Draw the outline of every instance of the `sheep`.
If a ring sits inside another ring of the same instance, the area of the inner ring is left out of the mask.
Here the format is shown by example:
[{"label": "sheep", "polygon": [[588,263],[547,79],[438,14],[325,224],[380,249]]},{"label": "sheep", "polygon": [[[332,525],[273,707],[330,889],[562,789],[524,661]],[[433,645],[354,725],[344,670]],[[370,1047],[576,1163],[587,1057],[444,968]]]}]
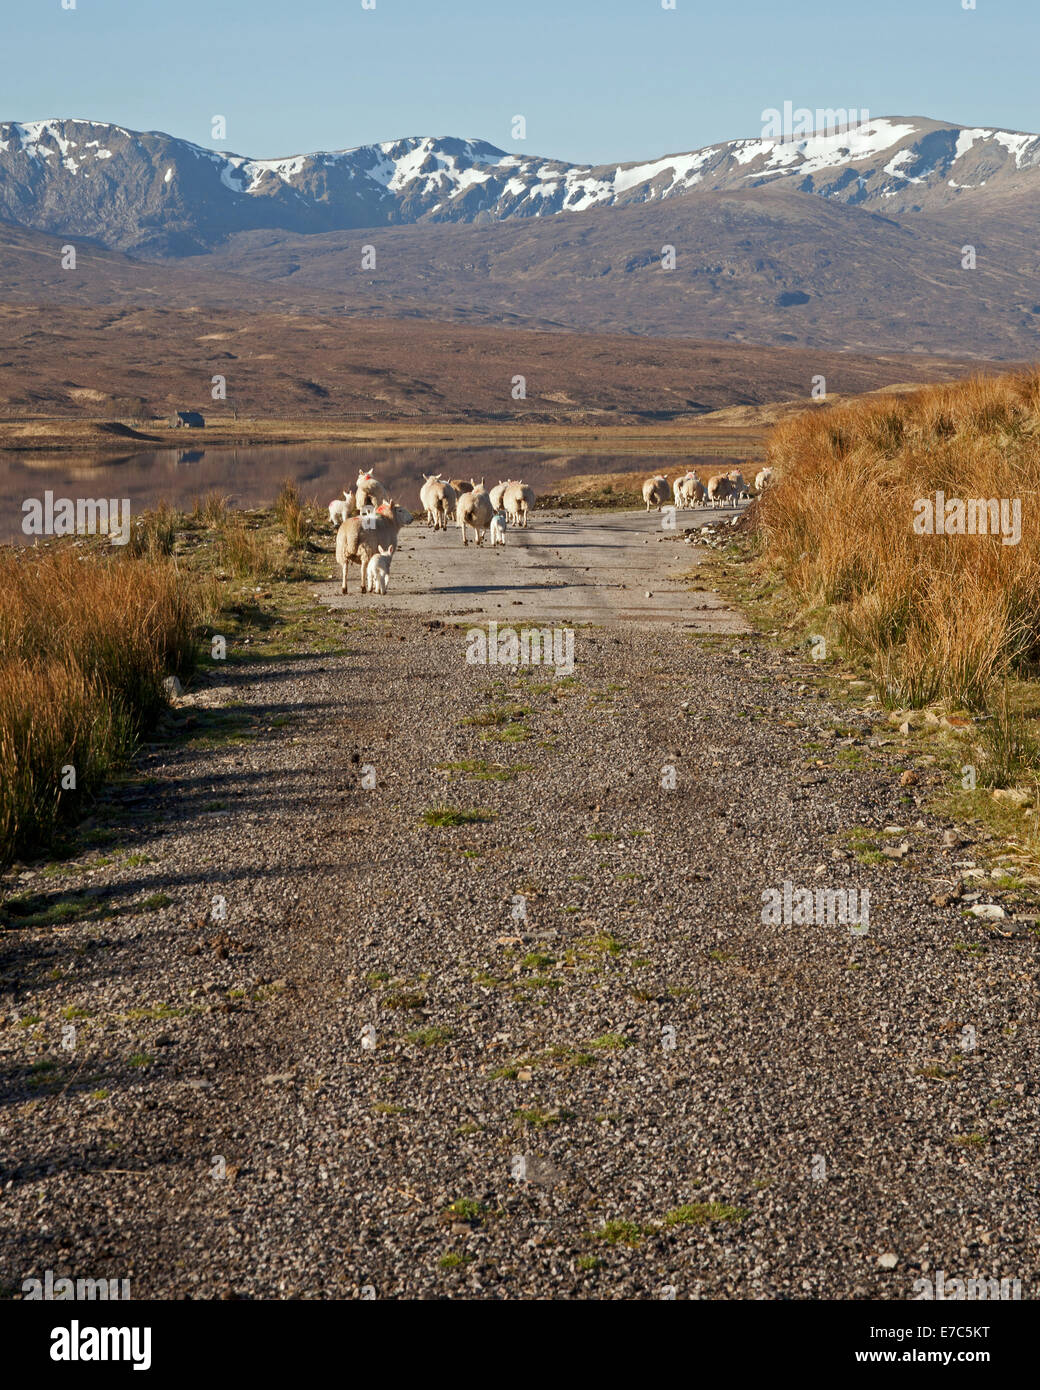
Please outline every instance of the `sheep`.
[{"label": "sheep", "polygon": [[516,480],[511,480],[501,481],[488,492],[494,509],[497,512],[502,510],[505,491]]},{"label": "sheep", "polygon": [[707,498],[710,506],[717,507],[724,504],[734,493],[734,485],[728,476],[718,473],[710,478],[707,487]]},{"label": "sheep", "polygon": [[673,485],[674,500],[676,508],[682,508],[693,507],[704,498],[704,488],[696,474],[692,470],[676,479]]},{"label": "sheep", "polygon": [[529,511],[533,509],[535,504],[535,493],[528,484],[513,480],[507,486],[503,495],[503,506],[511,524],[526,528]]},{"label": "sheep", "polygon": [[666,478],[662,475],[655,475],[644,482],[642,488],[643,499],[646,504],[646,512],[650,511],[653,504],[658,510],[669,501],[669,491]]},{"label": "sheep", "polygon": [[339,526],[336,542],[336,563],[342,567],[341,593],[347,593],[348,566],[352,563],[360,565],[362,574],[362,593],[366,592],[368,560],[378,553],[381,545],[396,548],[400,529],[413,521],[412,514],[389,499],[373,511],[349,518]]},{"label": "sheep", "polygon": [[505,544],[505,534],[507,523],[507,517],[503,510],[497,510],[492,518],[490,532],[492,546]]},{"label": "sheep", "polygon": [[733,470],[727,475],[732,487],[732,499],[735,506],[737,501],[750,496],[750,492],[740,470]]},{"label": "sheep", "polygon": [[393,544],[386,548],[380,545],[377,553],[368,560],[366,571],[368,591],[384,595],[387,591],[391,561],[396,548]]},{"label": "sheep", "polygon": [[385,488],[376,480],[371,472],[361,471],[358,476],[355,495],[355,502],[359,513],[369,506],[378,507],[387,500],[387,494]]},{"label": "sheep", "polygon": [[454,516],[457,499],[454,489],[438,475],[424,475],[424,483],[420,493],[420,499],[426,511],[427,523],[439,530],[446,530],[448,519]]},{"label": "sheep", "polygon": [[756,493],[761,493],[772,483],[774,471],[772,467],[766,467],[759,471],[755,478],[754,483]]},{"label": "sheep", "polygon": [[337,525],[348,519],[352,513],[354,505],[354,493],[344,490],[342,498],[333,500],[329,505],[329,522]]},{"label": "sheep", "polygon": [[449,484],[459,497],[473,488],[473,482],[458,478],[452,478]]},{"label": "sheep", "polygon": [[441,486],[439,525],[438,529],[446,531],[448,522],[455,520],[458,497],[450,483],[442,481]]},{"label": "sheep", "polygon": [[477,544],[482,545],[494,515],[494,510],[482,480],[479,485],[474,483],[470,491],[462,495],[456,509],[456,517],[461,530],[464,546],[468,545],[467,526],[474,530]]}]

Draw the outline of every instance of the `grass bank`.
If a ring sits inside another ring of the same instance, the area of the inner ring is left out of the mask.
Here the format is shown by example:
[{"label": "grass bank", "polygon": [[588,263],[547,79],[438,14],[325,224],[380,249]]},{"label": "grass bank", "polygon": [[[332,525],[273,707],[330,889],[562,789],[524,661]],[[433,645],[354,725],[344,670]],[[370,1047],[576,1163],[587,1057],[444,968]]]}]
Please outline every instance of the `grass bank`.
[{"label": "grass bank", "polygon": [[98,784],[129,754],[141,730],[154,720],[165,703],[164,678],[171,674],[185,675],[192,665],[200,610],[199,592],[168,558],[103,555],[100,551],[61,545],[50,550],[0,551],[0,860],[0,865],[48,842],[64,812]]},{"label": "grass bank", "polygon": [[[756,509],[761,558],[778,573],[805,611],[819,613],[850,657],[864,659],[886,704],[919,707],[939,699],[953,706],[980,712],[996,706],[1010,677],[1034,674],[1040,647],[1040,372],[933,386],[904,396],[867,399],[779,423],[769,439],[768,456],[778,478]],[[1012,544],[991,531],[1002,516],[1011,523],[1017,507],[1021,533]],[[951,527],[981,521],[975,501],[983,501],[987,534],[951,533]]]},{"label": "grass bank", "polygon": [[227,641],[229,662],[295,650],[302,639],[314,650],[326,650],[330,637],[310,616],[312,602],[302,585],[321,577],[329,537],[322,546],[312,539],[323,513],[304,503],[294,482],[286,481],[272,508],[247,512],[232,510],[227,497],[216,492],[196,499],[193,510],[181,514],[164,502],[134,521],[128,546],[114,548],[106,538],[67,538],[30,549],[0,548],[0,870],[54,846],[63,823],[85,814],[93,793],[129,759],[141,736],[156,725],[168,708],[167,676],[187,678],[196,667],[214,663],[209,641],[218,630]]}]

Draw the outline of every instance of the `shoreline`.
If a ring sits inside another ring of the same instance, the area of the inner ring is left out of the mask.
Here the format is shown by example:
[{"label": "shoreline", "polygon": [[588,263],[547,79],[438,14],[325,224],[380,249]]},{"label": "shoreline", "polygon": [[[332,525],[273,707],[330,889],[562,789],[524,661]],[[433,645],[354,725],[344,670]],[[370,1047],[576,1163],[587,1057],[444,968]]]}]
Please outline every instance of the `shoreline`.
[{"label": "shoreline", "polygon": [[13,434],[0,426],[0,453],[44,454],[91,453],[101,456],[198,448],[245,448],[335,445],[414,448],[439,447],[469,448],[508,447],[538,452],[581,446],[581,453],[647,454],[709,448],[736,455],[761,447],[764,428],[700,431],[695,427],[621,426],[603,428],[542,426],[522,428],[486,425],[378,426],[309,426],[277,422],[239,422],[233,429],[220,426],[197,431],[157,430],[144,427],[125,434],[104,434],[94,425],[73,425],[59,434]]},{"label": "shoreline", "polygon": [[[308,420],[301,418],[214,419],[201,429],[176,429],[164,423],[145,423],[101,417],[77,418],[42,416],[0,420],[0,453],[38,454],[87,453],[103,455],[201,448],[284,447],[343,444],[364,447],[513,448],[541,452],[563,449],[595,454],[648,454],[692,451],[717,452],[725,456],[764,455],[765,434],[780,419],[813,407],[801,400],[761,406],[737,406],[666,422],[609,424],[474,422],[391,420]],[[828,405],[847,398],[833,396]]]}]

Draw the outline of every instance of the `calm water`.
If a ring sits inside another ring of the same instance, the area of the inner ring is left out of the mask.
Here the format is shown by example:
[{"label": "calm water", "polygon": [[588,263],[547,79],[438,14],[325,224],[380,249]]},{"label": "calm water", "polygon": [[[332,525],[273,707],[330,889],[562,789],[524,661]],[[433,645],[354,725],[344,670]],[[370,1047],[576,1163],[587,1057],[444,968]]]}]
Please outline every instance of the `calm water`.
[{"label": "calm water", "polygon": [[19,458],[17,454],[0,454],[0,542],[30,542],[22,532],[23,504],[29,498],[42,499],[49,489],[58,498],[130,499],[131,516],[153,507],[163,498],[179,509],[190,509],[194,499],[214,490],[230,496],[235,506],[248,507],[271,503],[284,479],[295,479],[305,500],[316,500],[322,507],[354,483],[360,468],[371,469],[402,504],[416,509],[423,474],[439,473],[446,477],[485,478],[488,486],[511,476],[529,481],[538,493],[548,491],[563,478],[596,472],[660,471],[670,476],[688,467],[723,463],[722,459],[704,455],[590,455],[550,453],[504,448],[396,448],[331,445],[227,448],[201,448],[139,452],[120,458],[96,459],[38,455]]}]

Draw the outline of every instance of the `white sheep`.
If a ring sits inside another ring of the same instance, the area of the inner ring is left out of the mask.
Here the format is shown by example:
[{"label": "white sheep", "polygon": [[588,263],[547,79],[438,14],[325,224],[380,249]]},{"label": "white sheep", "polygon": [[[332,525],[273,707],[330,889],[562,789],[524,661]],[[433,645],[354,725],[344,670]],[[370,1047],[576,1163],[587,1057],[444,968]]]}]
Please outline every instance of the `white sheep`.
[{"label": "white sheep", "polygon": [[355,503],[359,513],[364,511],[366,507],[378,507],[387,500],[387,493],[382,484],[377,481],[371,472],[361,471],[358,476],[355,494]]},{"label": "white sheep", "polygon": [[387,593],[391,561],[396,548],[392,542],[388,548],[379,545],[377,554],[373,555],[368,561],[366,573],[368,591],[383,595]]},{"label": "white sheep", "polygon": [[507,522],[506,514],[499,509],[492,517],[490,529],[490,536],[492,546],[505,544],[505,537]]},{"label": "white sheep", "polygon": [[341,524],[337,532],[335,560],[342,568],[341,593],[347,593],[347,576],[350,563],[360,565],[362,580],[361,593],[367,591],[367,569],[369,560],[379,552],[381,546],[396,547],[399,530],[413,521],[412,513],[389,500],[374,511],[368,511],[363,515],[352,517]]},{"label": "white sheep", "polygon": [[740,499],[746,499],[750,497],[750,490],[740,470],[732,470],[727,475],[732,486],[732,500],[735,506]]},{"label": "white sheep", "polygon": [[457,520],[461,531],[464,545],[468,545],[467,527],[471,527],[474,531],[477,544],[482,545],[495,513],[482,479],[479,485],[474,482],[472,490],[460,496],[456,510]]},{"label": "white sheep", "polygon": [[765,467],[757,473],[754,482],[756,493],[761,493],[772,483],[774,471],[772,467]]},{"label": "white sheep", "polygon": [[707,487],[707,498],[710,506],[715,507],[723,505],[727,500],[735,495],[734,486],[730,478],[722,473],[710,477]]},{"label": "white sheep", "polygon": [[673,485],[675,506],[682,509],[693,507],[704,498],[705,490],[696,473],[691,470],[676,479]]},{"label": "white sheep", "polygon": [[663,475],[656,475],[644,481],[642,488],[642,494],[647,513],[651,510],[651,506],[656,506],[658,510],[669,501],[669,490],[667,480]]},{"label": "white sheep", "polygon": [[454,516],[457,503],[456,493],[450,484],[439,475],[424,475],[424,482],[420,494],[420,500],[426,511],[428,524],[439,530],[446,530],[448,519]]},{"label": "white sheep", "polygon": [[503,500],[506,489],[513,484],[516,480],[501,481],[489,490],[489,496],[493,507],[496,512],[502,511],[503,507]]},{"label": "white sheep", "polygon": [[529,510],[533,510],[535,503],[535,493],[527,483],[512,481],[507,484],[501,501],[511,524],[526,528]]}]

